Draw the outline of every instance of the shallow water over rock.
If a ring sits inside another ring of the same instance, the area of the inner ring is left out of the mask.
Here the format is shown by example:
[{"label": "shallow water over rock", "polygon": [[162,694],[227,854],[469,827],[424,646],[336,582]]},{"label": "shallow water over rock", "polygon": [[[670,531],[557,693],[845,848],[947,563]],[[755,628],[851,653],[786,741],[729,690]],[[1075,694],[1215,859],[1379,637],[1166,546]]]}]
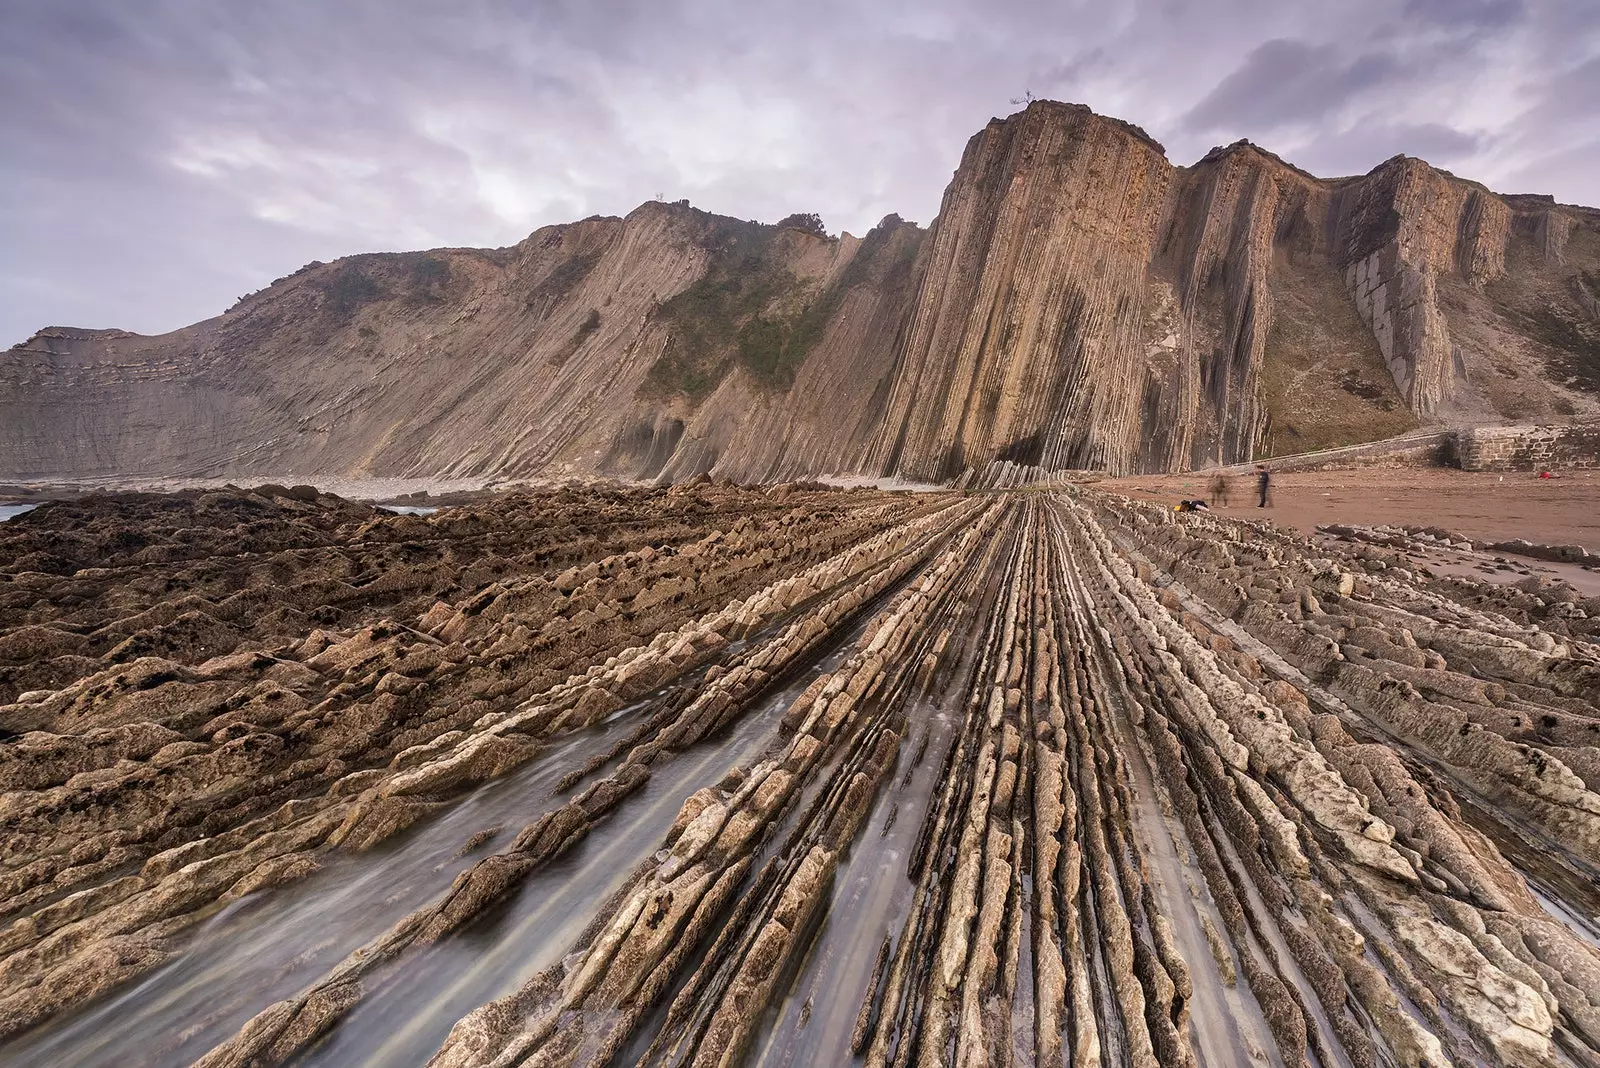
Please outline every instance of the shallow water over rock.
[{"label": "shallow water over rock", "polygon": [[[4,670],[48,685],[20,692],[0,716],[24,727],[0,743],[5,926],[0,936],[0,1065],[650,1065],[741,1064],[1514,1065],[1595,1063],[1600,1054],[1600,708],[1600,656],[1582,617],[1504,586],[1422,576],[1369,545],[1317,545],[1263,525],[1171,511],[1089,492],[917,497],[819,490],[766,493],[709,487],[461,507],[433,517],[377,517],[319,499],[156,501],[140,545],[104,503],[50,513],[45,531],[19,534],[0,597],[0,649],[35,650]],[[366,596],[339,625],[230,624],[239,575],[284,576],[310,558]],[[238,647],[213,657],[185,645],[130,660],[95,629],[147,636],[184,613],[236,628]],[[242,515],[278,548],[227,555]]]}]

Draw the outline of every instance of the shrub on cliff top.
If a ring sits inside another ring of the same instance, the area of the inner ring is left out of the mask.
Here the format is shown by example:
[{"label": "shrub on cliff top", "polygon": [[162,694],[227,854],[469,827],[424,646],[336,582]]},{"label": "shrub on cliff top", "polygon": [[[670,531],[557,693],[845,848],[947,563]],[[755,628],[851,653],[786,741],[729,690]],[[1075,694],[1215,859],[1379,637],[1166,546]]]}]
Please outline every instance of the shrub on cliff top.
[{"label": "shrub on cliff top", "polygon": [[356,263],[347,262],[336,266],[317,282],[323,299],[323,310],[338,324],[347,323],[361,306],[386,296],[384,288]]},{"label": "shrub on cliff top", "polygon": [[795,229],[818,236],[826,237],[827,233],[821,217],[815,213],[794,213],[779,221],[777,225],[780,228],[790,228]]}]

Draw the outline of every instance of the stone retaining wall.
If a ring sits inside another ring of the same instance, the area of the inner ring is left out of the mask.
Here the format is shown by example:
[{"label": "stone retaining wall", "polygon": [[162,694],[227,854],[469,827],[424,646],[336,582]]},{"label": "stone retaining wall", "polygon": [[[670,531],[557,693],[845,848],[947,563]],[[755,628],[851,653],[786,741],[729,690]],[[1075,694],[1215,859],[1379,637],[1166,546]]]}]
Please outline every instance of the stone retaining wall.
[{"label": "stone retaining wall", "polygon": [[1455,461],[1464,471],[1514,470],[1536,470],[1548,468],[1600,468],[1600,422],[1591,424],[1484,427],[1463,428],[1455,433]]},{"label": "stone retaining wall", "polygon": [[1414,431],[1389,439],[1284,456],[1264,457],[1223,468],[1226,473],[1249,473],[1257,463],[1265,463],[1278,472],[1377,467],[1385,468],[1430,467],[1452,462],[1456,449],[1454,432],[1447,428]]},{"label": "stone retaining wall", "polygon": [[1264,460],[1277,471],[1313,471],[1350,468],[1407,468],[1440,466],[1450,454],[1453,444],[1450,433],[1439,433],[1405,439],[1392,439],[1318,453]]}]

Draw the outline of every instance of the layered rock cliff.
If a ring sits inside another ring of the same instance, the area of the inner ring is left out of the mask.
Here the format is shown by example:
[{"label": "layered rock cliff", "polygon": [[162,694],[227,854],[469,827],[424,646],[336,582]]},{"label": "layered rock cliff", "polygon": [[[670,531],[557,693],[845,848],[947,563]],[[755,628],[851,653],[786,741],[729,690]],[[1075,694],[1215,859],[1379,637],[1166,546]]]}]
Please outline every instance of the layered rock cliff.
[{"label": "layered rock cliff", "polygon": [[[1143,132],[1070,105],[1036,104],[1020,115],[994,123],[972,140],[928,241],[931,253],[882,425],[864,465],[939,480],[993,457],[1048,467],[1102,467],[1120,471],[1177,469],[1382,436],[1439,418],[1504,419],[1595,408],[1600,322],[1583,298],[1600,287],[1600,213],[1524,198],[1503,198],[1407,157],[1393,159],[1362,178],[1322,181],[1245,142],[1213,151],[1192,168],[1175,168]],[[1581,262],[1562,262],[1573,234],[1583,235]],[[1506,285],[1508,256],[1515,264],[1516,282]]]},{"label": "layered rock cliff", "polygon": [[1320,180],[1245,142],[1215,150],[1192,167],[1175,167],[1143,130],[1072,105],[1038,102],[973,137],[928,231],[892,216],[862,238],[730,220],[678,204],[647,203],[629,215],[543,228],[514,248],[358,256],[303,268],[210,320],[159,337],[52,327],[0,356],[0,477],[281,474],[478,476],[581,472],[676,480],[706,471],[746,481],[846,472],[942,482],[997,460],[1048,468],[1177,469],[1383,437],[1429,421],[1553,420],[1600,409],[1600,212],[1530,196],[1503,196],[1404,156],[1360,177]]}]

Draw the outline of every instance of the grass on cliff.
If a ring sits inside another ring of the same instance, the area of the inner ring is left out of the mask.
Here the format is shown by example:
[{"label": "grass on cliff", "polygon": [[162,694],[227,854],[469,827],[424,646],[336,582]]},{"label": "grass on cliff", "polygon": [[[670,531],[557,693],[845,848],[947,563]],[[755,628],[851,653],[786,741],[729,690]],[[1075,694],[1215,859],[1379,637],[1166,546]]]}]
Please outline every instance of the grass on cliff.
[{"label": "grass on cliff", "polygon": [[1379,440],[1413,430],[1419,423],[1399,392],[1370,331],[1356,309],[1336,270],[1322,265],[1277,262],[1275,269],[1273,315],[1265,347],[1260,384],[1269,419],[1267,434],[1258,447],[1259,456],[1278,456]]},{"label": "grass on cliff", "polygon": [[445,259],[429,254],[423,254],[409,259],[407,283],[407,302],[414,305],[439,302],[444,299],[451,276],[450,265]]},{"label": "grass on cliff", "polygon": [[1510,309],[1504,314],[1517,330],[1549,350],[1549,375],[1551,379],[1571,388],[1600,393],[1600,323],[1582,320],[1575,315],[1570,316],[1548,306]]},{"label": "grass on cliff", "polygon": [[598,330],[602,321],[601,312],[597,309],[590,309],[588,314],[568,341],[555,353],[548,358],[548,362],[555,367],[563,366],[577,351],[586,339]]},{"label": "grass on cliff", "polygon": [[387,290],[357,262],[345,261],[332,266],[316,284],[323,297],[322,309],[336,325],[348,324],[361,307],[387,296]]},{"label": "grass on cliff", "polygon": [[[892,216],[871,231],[836,283],[797,308],[802,286],[792,273],[773,262],[773,241],[782,228],[715,218],[708,244],[712,252],[705,276],[660,307],[659,314],[673,326],[673,336],[667,350],[648,372],[645,390],[656,395],[681,394],[696,402],[708,397],[735,366],[743,368],[759,387],[779,391],[790,389],[803,363],[823,337],[846,292],[865,281],[901,220]],[[888,271],[909,271],[917,245],[908,242]],[[772,311],[774,305],[789,305],[789,311]]]},{"label": "grass on cliff", "polygon": [[705,242],[710,252],[706,273],[692,285],[661,305],[658,314],[672,326],[672,341],[647,374],[646,390],[659,394],[682,394],[697,402],[712,393],[736,363],[747,369],[759,384],[774,388],[786,388],[821,329],[807,309],[790,316],[764,314],[776,301],[795,295],[800,285],[792,273],[772,262],[776,228],[715,217]]},{"label": "grass on cliff", "polygon": [[820,340],[839,301],[840,291],[833,288],[796,314],[785,317],[769,318],[758,315],[740,330],[737,349],[738,361],[761,385],[776,389],[789,389],[805,359]]},{"label": "grass on cliff", "polygon": [[348,325],[363,307],[381,300],[399,298],[412,307],[443,301],[452,275],[448,261],[434,254],[382,254],[347,258],[328,267],[314,283],[321,296],[323,313],[334,326]]},{"label": "grass on cliff", "polygon": [[547,276],[534,286],[524,299],[524,305],[542,318],[547,315],[570,293],[587,278],[599,261],[600,252],[574,254],[556,266]]},{"label": "grass on cliff", "polygon": [[[806,358],[821,340],[845,295],[854,287],[867,281],[900,221],[898,216],[891,216],[868,234],[836,282],[795,314],[773,320],[758,316],[741,330],[738,349],[739,361],[761,384],[774,388],[788,389]],[[909,272],[916,253],[916,243],[903,243],[885,273],[886,277]]]}]

